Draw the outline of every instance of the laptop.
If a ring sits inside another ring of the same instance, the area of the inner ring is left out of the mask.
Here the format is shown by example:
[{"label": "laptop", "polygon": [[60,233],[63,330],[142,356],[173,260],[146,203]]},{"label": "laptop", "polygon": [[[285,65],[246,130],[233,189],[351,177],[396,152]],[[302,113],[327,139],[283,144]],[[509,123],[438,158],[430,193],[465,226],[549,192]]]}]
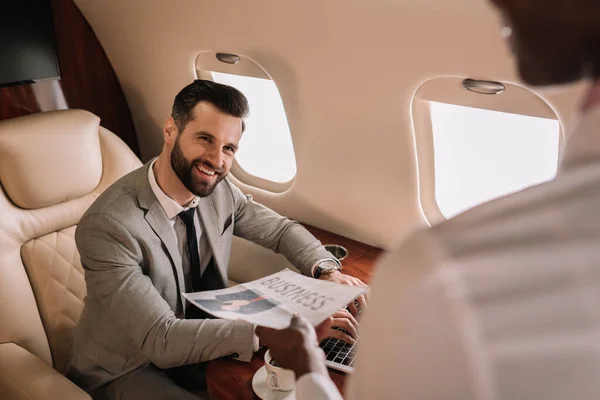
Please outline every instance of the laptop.
[{"label": "laptop", "polygon": [[326,356],[326,365],[331,368],[337,370],[348,373],[354,372],[354,363],[356,355],[358,340],[353,344],[349,344],[340,339],[332,338],[328,338],[321,341],[320,346],[323,350]]},{"label": "laptop", "polygon": [[[358,338],[353,345],[347,343],[341,339],[331,338],[327,338],[320,342],[321,350],[322,348],[326,356],[326,365],[333,369],[348,373],[354,372],[354,363],[356,355],[357,347],[360,338]],[[333,329],[339,330],[349,335],[349,332],[342,328],[338,327],[334,327]],[[355,299],[354,304],[359,308],[359,303]],[[345,307],[346,311],[350,311],[348,307]]]}]

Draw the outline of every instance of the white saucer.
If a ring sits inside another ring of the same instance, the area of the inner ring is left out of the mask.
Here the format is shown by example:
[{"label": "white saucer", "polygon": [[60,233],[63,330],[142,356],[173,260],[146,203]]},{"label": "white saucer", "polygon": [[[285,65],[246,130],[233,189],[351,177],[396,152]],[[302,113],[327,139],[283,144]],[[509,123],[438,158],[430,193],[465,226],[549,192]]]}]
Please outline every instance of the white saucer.
[{"label": "white saucer", "polygon": [[268,388],[265,382],[266,374],[267,376],[266,368],[263,366],[256,372],[252,380],[252,387],[254,391],[259,398],[263,400],[296,400],[295,392],[294,390],[286,392],[282,391],[275,390]]}]

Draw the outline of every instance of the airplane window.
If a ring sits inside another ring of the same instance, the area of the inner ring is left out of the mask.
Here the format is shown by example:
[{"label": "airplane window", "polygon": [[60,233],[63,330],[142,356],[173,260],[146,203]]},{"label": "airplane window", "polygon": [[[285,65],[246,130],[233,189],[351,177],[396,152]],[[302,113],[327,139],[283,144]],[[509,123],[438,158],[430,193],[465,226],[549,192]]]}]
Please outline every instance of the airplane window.
[{"label": "airplane window", "polygon": [[247,97],[250,107],[250,115],[246,121],[246,130],[242,136],[236,158],[237,163],[243,170],[252,175],[272,182],[281,183],[289,182],[296,176],[296,163],[293,145],[290,131],[282,101],[276,85],[273,80],[216,72],[211,72],[214,81],[232,86],[238,89]]},{"label": "airplane window", "polygon": [[439,209],[445,217],[449,218],[479,204],[554,178],[557,170],[559,151],[560,125],[557,120],[518,115],[435,102],[431,102],[435,180],[435,196]]}]

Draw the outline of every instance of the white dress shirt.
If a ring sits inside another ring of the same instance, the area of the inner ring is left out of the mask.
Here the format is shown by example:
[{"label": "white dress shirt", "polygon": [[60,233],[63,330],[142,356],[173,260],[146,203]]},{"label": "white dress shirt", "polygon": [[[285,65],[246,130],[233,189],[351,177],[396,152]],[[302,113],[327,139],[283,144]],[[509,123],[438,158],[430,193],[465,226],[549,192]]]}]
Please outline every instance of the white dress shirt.
[{"label": "white dress shirt", "polygon": [[[569,139],[557,177],[552,181],[482,205],[429,229],[416,233],[396,250],[386,255],[378,264],[373,282],[370,306],[362,322],[361,341],[355,372],[349,378],[346,399],[376,399],[539,400],[600,400],[600,107],[587,113]],[[338,399],[339,394],[331,382],[306,375],[299,384],[298,399]]]},{"label": "white dress shirt", "polygon": [[[190,203],[185,207],[183,207],[164,193],[157,183],[153,170],[156,160],[155,158],[148,169],[148,179],[152,190],[165,212],[170,223],[174,230],[178,246],[182,259],[182,265],[187,291],[191,291],[192,274],[187,246],[187,233],[185,224],[182,219],[178,215],[182,212],[198,206],[199,201],[199,197],[194,197]],[[201,223],[199,218],[197,210],[194,214],[194,224],[198,241],[198,250],[200,258],[201,275],[208,265],[212,256],[212,252],[206,236],[203,235]]]},{"label": "white dress shirt", "polygon": [[332,400],[342,400],[342,398],[334,383],[327,377],[321,374],[316,373],[304,374],[296,383],[295,390],[295,395],[297,400],[319,400],[323,399]]}]

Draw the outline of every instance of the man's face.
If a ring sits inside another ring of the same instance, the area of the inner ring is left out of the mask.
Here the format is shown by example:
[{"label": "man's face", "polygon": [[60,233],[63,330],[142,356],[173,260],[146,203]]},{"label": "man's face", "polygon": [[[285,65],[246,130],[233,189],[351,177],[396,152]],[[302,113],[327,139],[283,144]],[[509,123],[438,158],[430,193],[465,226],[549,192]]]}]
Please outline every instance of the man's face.
[{"label": "man's face", "polygon": [[223,113],[211,104],[206,102],[200,102],[194,109],[194,117],[176,137],[171,152],[171,164],[172,168],[184,186],[193,194],[200,197],[209,196],[220,181],[225,178],[231,167],[242,133],[242,123],[240,118]]},{"label": "man's face", "polygon": [[594,42],[600,37],[600,5],[597,0],[491,0],[502,12],[508,26],[513,31],[509,38],[518,61],[519,72],[524,81],[532,85],[551,85],[572,82],[580,79],[587,73],[598,74],[597,66],[599,44]]}]

